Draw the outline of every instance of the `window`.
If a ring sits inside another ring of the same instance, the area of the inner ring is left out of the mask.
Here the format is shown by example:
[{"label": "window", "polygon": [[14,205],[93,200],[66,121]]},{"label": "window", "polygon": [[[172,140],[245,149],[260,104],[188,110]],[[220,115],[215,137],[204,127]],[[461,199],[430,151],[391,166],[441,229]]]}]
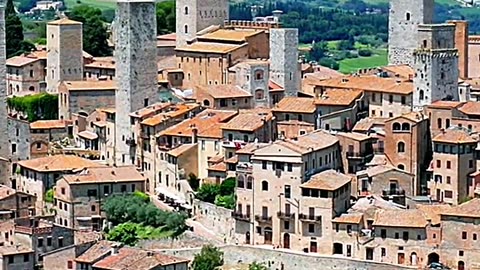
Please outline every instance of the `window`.
[{"label": "window", "polygon": [[43,247],[43,238],[38,238],[37,243],[37,247]]},{"label": "window", "polygon": [[437,120],[437,126],[440,130],[442,127],[442,120],[443,119],[439,118]]},{"label": "window", "polygon": [[406,104],[406,98],[407,97],[403,96],[401,98],[401,104],[404,105]]},{"label": "window", "polygon": [[389,95],[389,102],[390,104],[393,103],[393,95]]},{"label": "window", "polygon": [[293,163],[287,163],[287,170],[288,172],[292,172],[293,171],[292,164]]},{"label": "window", "polygon": [[437,160],[436,162],[436,166],[437,168],[441,168],[441,160]]},{"label": "window", "polygon": [[201,143],[201,150],[205,150],[205,140],[202,140]]},{"label": "window", "polygon": [[386,229],[381,229],[381,238],[384,239],[386,238],[387,233]]},{"label": "window", "polygon": [[185,25],[184,28],[184,32],[187,33],[188,33],[188,25]]},{"label": "window", "polygon": [[409,131],[410,129],[410,124],[408,123],[403,123],[402,126],[402,130],[405,131]]},{"label": "window", "polygon": [[410,21],[411,17],[411,15],[408,11],[406,14],[406,20],[409,21]]},{"label": "window", "polygon": [[237,187],[242,188],[246,187],[245,186],[244,180],[245,180],[243,175],[239,175],[241,176],[238,176],[237,181]]},{"label": "window", "polygon": [[67,260],[67,269],[73,269],[73,263],[70,259],[68,262]]},{"label": "window", "polygon": [[125,185],[121,185],[121,192],[126,192],[127,190],[127,186]]},{"label": "window", "polygon": [[315,233],[315,224],[309,224],[308,229],[309,233]]},{"label": "window", "polygon": [[289,221],[284,221],[284,228],[285,230],[289,230],[290,229],[290,225],[289,227],[290,224]]},{"label": "window", "polygon": [[8,256],[8,262],[9,264],[13,264],[14,262],[14,255],[10,255],[12,256]]},{"label": "window", "polygon": [[409,237],[409,233],[407,232],[403,232],[403,239],[404,241],[408,241]]},{"label": "window", "polygon": [[187,15],[189,14],[189,10],[188,7],[185,7],[184,10],[184,14]]},{"label": "window", "polygon": [[94,212],[96,211],[96,206],[95,205],[91,205],[91,211]]},{"label": "window", "polygon": [[444,194],[445,196],[445,198],[453,198],[453,192],[451,191],[446,190]]},{"label": "window", "polygon": [[469,160],[469,168],[473,168],[474,165],[473,160]]},{"label": "window", "polygon": [[65,188],[61,188],[61,194],[64,195],[65,193]]},{"label": "window", "polygon": [[351,225],[347,225],[347,232],[349,235],[352,231],[352,226]]},{"label": "window", "polygon": [[104,186],[104,195],[108,195],[109,193],[109,186]]},{"label": "window", "polygon": [[[133,193],[136,189],[136,188],[135,184],[131,184],[131,189]],[[150,165],[149,166],[150,168]]]},{"label": "window", "polygon": [[464,231],[462,233],[462,239],[465,239],[463,240],[467,239],[467,233],[468,232]]},{"label": "window", "polygon": [[384,257],[386,256],[386,249],[385,248],[381,248],[381,256]]},{"label": "window", "polygon": [[424,97],[424,92],[425,91],[421,90],[419,92],[419,98],[420,100],[424,100],[425,96]]},{"label": "window", "polygon": [[58,240],[58,245],[59,247],[63,247],[63,237],[59,237]]},{"label": "window", "polygon": [[285,185],[284,190],[284,192],[285,198],[290,199],[291,197],[291,186],[289,185]]},{"label": "window", "polygon": [[392,128],[394,131],[401,130],[401,124],[399,123],[393,123]]},{"label": "window", "polygon": [[262,161],[262,169],[265,170],[267,169],[267,161]]},{"label": "window", "polygon": [[12,143],[11,147],[12,145],[11,151],[12,149],[12,154],[15,154],[17,150],[16,144],[15,143]]},{"label": "window", "polygon": [[397,231],[395,234],[395,239],[399,239],[399,233]]},{"label": "window", "polygon": [[268,183],[265,179],[263,182],[262,180],[262,191],[268,191]]},{"label": "window", "polygon": [[451,161],[447,161],[446,163],[446,167],[447,169],[451,169]]},{"label": "window", "polygon": [[434,181],[440,183],[442,183],[442,176],[440,175],[435,175],[434,177]]},{"label": "window", "polygon": [[372,93],[371,100],[373,102],[377,101],[376,100],[376,94],[374,93]]},{"label": "window", "polygon": [[263,100],[264,98],[264,90],[260,89],[257,89],[255,92],[255,98],[258,100]]},{"label": "window", "polygon": [[253,187],[253,177],[249,176],[247,179],[247,189],[252,189]]},{"label": "window", "polygon": [[25,262],[29,262],[30,256],[29,254],[24,254],[24,257],[23,261]]},{"label": "window", "polygon": [[47,237],[47,246],[52,246],[52,237]]},{"label": "window", "polygon": [[89,189],[88,191],[87,189],[87,196],[90,197],[96,197],[97,195],[97,190],[93,189]]},{"label": "window", "polygon": [[397,152],[400,153],[404,153],[405,151],[405,143],[403,142],[399,142],[397,145]]},{"label": "window", "polygon": [[451,184],[451,177],[449,176],[446,177],[446,182],[447,184]]}]

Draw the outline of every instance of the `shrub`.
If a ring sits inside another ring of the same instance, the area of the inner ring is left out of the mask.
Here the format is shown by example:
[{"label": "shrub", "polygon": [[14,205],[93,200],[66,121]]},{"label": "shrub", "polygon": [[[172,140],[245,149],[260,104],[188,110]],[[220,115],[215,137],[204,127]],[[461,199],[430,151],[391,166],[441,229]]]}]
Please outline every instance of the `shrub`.
[{"label": "shrub", "polygon": [[224,195],[226,196],[218,195],[215,200],[215,205],[229,209],[231,209],[231,210],[235,209],[236,203],[236,199],[234,194],[229,194],[231,195]]},{"label": "shrub", "polygon": [[358,52],[359,56],[366,57],[368,57],[372,55],[372,51],[369,49],[360,49]]},{"label": "shrub", "polygon": [[196,197],[200,200],[205,202],[214,203],[215,201],[216,196],[220,194],[220,185],[212,184],[210,184],[206,183],[208,184],[203,184],[199,189],[196,195]]},{"label": "shrub", "polygon": [[47,190],[44,197],[44,201],[48,203],[53,203],[54,201],[54,190],[52,189],[48,189],[50,190]]},{"label": "shrub", "polygon": [[211,245],[203,246],[200,253],[195,255],[192,264],[192,270],[214,270],[223,265],[224,263],[224,257],[223,259],[224,254],[221,250]]},{"label": "shrub", "polygon": [[330,58],[322,58],[321,60],[320,58],[319,64],[322,66],[326,67],[336,70],[340,69],[339,68],[339,64],[334,59]]},{"label": "shrub", "polygon": [[225,179],[222,183],[221,183],[219,192],[220,192],[219,194],[223,196],[233,194],[235,191],[236,183],[236,179],[233,177]]}]

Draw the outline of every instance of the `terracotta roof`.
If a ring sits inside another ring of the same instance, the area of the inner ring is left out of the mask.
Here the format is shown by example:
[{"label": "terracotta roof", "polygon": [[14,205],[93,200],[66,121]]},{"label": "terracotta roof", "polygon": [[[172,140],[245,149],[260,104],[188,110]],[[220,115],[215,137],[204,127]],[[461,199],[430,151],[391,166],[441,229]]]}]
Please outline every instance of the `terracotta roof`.
[{"label": "terracotta roof", "polygon": [[168,56],[158,57],[157,60],[157,69],[160,70],[168,69],[177,68],[177,63],[176,56],[174,55],[170,55]]},{"label": "terracotta roof", "polygon": [[159,35],[157,36],[157,40],[167,40],[176,41],[176,33],[168,33],[170,34]]},{"label": "terracotta roof", "polygon": [[318,173],[312,176],[310,180],[299,186],[302,188],[316,189],[334,191],[338,189],[351,182],[352,177],[345,175],[334,170],[329,170]]},{"label": "terracotta roof", "polygon": [[339,223],[356,224],[360,224],[363,218],[363,214],[361,213],[345,213],[347,214],[343,214],[338,217],[334,218],[332,221],[335,223]]},{"label": "terracotta roof", "polygon": [[382,70],[390,72],[398,75],[401,77],[406,78],[408,79],[409,77],[414,75],[414,71],[410,66],[406,65],[388,65],[390,66],[385,66],[381,68]]},{"label": "terracotta roof", "polygon": [[107,113],[114,114],[116,113],[116,109],[114,108],[101,108],[103,109],[98,109],[101,111]]},{"label": "terracotta roof", "polygon": [[315,105],[342,106],[348,106],[355,102],[359,98],[360,98],[364,91],[359,90],[341,89],[327,89],[322,95],[315,98]]},{"label": "terracotta roof", "polygon": [[420,112],[410,112],[398,116],[396,117],[391,118],[386,121],[387,122],[395,121],[397,119],[402,118],[407,119],[413,122],[418,123],[428,119],[427,116]]},{"label": "terracotta roof", "polygon": [[479,116],[480,114],[480,102],[476,102],[470,101],[471,102],[467,102],[462,106],[458,109],[463,113],[468,115],[472,115]]},{"label": "terracotta roof", "polygon": [[26,57],[35,58],[37,58],[41,60],[46,60],[48,52],[47,53],[46,49],[37,49],[37,50],[29,52],[30,53],[26,54]]},{"label": "terracotta roof", "polygon": [[217,155],[210,157],[208,157],[208,162],[211,163],[218,163],[223,161],[224,160],[224,156],[220,154],[217,154]]},{"label": "terracotta roof", "polygon": [[305,74],[304,77],[306,79],[312,79],[321,80],[339,77],[343,77],[345,75],[340,72],[336,70],[327,67],[321,66],[314,66],[315,72]]},{"label": "terracotta roof", "polygon": [[238,157],[239,156],[235,155],[234,156],[226,160],[225,159],[225,163],[235,164],[238,163]]},{"label": "terracotta roof", "polygon": [[252,132],[257,130],[261,128],[265,125],[266,121],[271,121],[273,117],[270,109],[266,109],[256,108],[258,109],[244,110],[240,111],[239,114],[234,117],[221,127],[225,130],[231,130]]},{"label": "terracotta roof", "polygon": [[15,56],[6,60],[6,65],[9,66],[22,67],[26,65],[31,64],[37,61],[41,60],[42,59],[32,57],[20,56]]},{"label": "terracotta roof", "polygon": [[183,144],[169,151],[168,154],[174,156],[174,157],[178,157],[180,156],[191,149],[198,146],[198,144]]},{"label": "terracotta roof", "polygon": [[64,81],[63,84],[67,87],[68,91],[98,91],[102,90],[113,91],[117,89],[117,84],[115,81],[109,80],[101,80],[97,81]]},{"label": "terracotta roof", "polygon": [[313,132],[305,135],[300,136],[295,140],[279,140],[274,143],[279,144],[299,153],[304,154],[330,147],[339,142],[339,140],[334,136],[324,131],[320,130],[317,130]]},{"label": "terracotta roof", "polygon": [[208,167],[209,172],[210,171],[214,171],[225,172],[227,171],[226,163],[225,162],[221,162],[219,163],[211,165],[213,166]]},{"label": "terracotta roof", "polygon": [[385,165],[392,165],[390,161],[386,155],[382,154],[375,154],[370,162],[366,164],[366,166],[370,166]]},{"label": "terracotta roof", "polygon": [[417,209],[395,210],[382,210],[384,209],[376,211],[374,223],[373,226],[389,227],[406,228],[424,228],[428,225],[427,219],[423,211]]},{"label": "terracotta roof", "polygon": [[78,133],[78,136],[88,140],[94,140],[98,138],[98,135],[96,133],[86,130],[84,131],[82,131]]},{"label": "terracotta roof", "polygon": [[214,41],[228,41],[241,42],[246,41],[248,37],[254,36],[261,33],[264,33],[264,31],[259,31],[239,30],[219,29],[215,31],[203,35],[196,38],[201,39],[206,39]]},{"label": "terracotta roof", "polygon": [[71,20],[65,17],[54,21],[52,21],[48,22],[49,25],[82,25],[82,23],[77,21]]},{"label": "terracotta roof", "polygon": [[432,224],[435,225],[440,224],[441,220],[441,213],[448,212],[452,210],[452,206],[447,204],[430,205],[418,204],[417,203],[416,208],[423,212],[427,219],[430,219]]},{"label": "terracotta roof", "polygon": [[41,120],[37,121],[30,123],[30,129],[64,129],[69,123],[69,122],[62,120]]},{"label": "terracotta roof", "polygon": [[99,127],[104,127],[106,126],[108,122],[106,121],[97,121],[93,122],[93,124]]},{"label": "terracotta roof", "polygon": [[100,165],[93,161],[71,155],[53,155],[55,156],[50,156],[33,159],[20,161],[18,164],[23,167],[36,171],[41,172],[50,172],[67,171],[71,171],[77,169],[91,167],[97,167]]},{"label": "terracotta roof", "polygon": [[429,105],[427,106],[430,108],[435,108],[448,109],[457,108],[462,105],[464,104],[464,102],[452,101],[446,101],[438,100],[440,101],[436,101]]},{"label": "terracotta roof", "polygon": [[282,99],[281,99],[279,103],[277,103],[273,109],[274,112],[298,113],[314,113],[316,109],[315,102],[316,101],[312,98],[292,97],[286,97]]},{"label": "terracotta roof", "polygon": [[0,200],[2,200],[13,195],[17,193],[17,190],[16,190],[5,185],[0,185]]},{"label": "terracotta roof", "polygon": [[223,138],[222,127],[223,123],[230,119],[238,113],[235,111],[227,111],[207,109],[193,118],[185,120],[178,124],[168,128],[162,131],[158,136],[171,136],[192,137],[192,130],[196,128],[198,137],[217,138]]},{"label": "terracotta roof", "polygon": [[169,102],[159,102],[140,109],[132,113],[130,113],[130,116],[140,118],[150,117],[160,113],[164,111],[166,109],[170,108],[175,105]]},{"label": "terracotta roof", "polygon": [[25,246],[22,245],[18,246],[0,246],[0,255],[3,256],[8,255],[23,254],[28,253],[32,253],[35,251]]},{"label": "terracotta roof", "polygon": [[248,143],[240,149],[236,151],[236,154],[246,154],[251,155],[253,154],[255,150],[262,148],[269,145],[270,144],[264,143]]},{"label": "terracotta roof", "polygon": [[384,126],[386,121],[388,120],[388,118],[384,118],[368,117],[369,118],[364,118],[358,121],[355,125],[353,129],[353,131],[359,132],[364,131],[364,132],[368,131],[375,125],[379,125]]},{"label": "terracotta roof", "polygon": [[88,263],[92,263],[96,261],[102,257],[110,253],[115,245],[117,246],[120,244],[115,242],[103,240],[96,243],[82,254],[75,259],[75,261],[79,262]]},{"label": "terracotta roof", "polygon": [[270,92],[274,92],[278,91],[282,92],[284,91],[284,87],[278,84],[272,80],[269,80],[268,84],[269,90]]},{"label": "terracotta roof", "polygon": [[385,173],[393,170],[396,171],[401,172],[407,174],[411,174],[407,172],[399,169],[393,166],[387,165],[375,165],[377,166],[372,166],[367,168],[365,171],[370,177]]},{"label": "terracotta roof", "polygon": [[479,198],[475,198],[465,203],[464,203],[451,208],[452,209],[444,211],[440,214],[442,215],[448,216],[467,217],[480,218],[480,200]]},{"label": "terracotta roof", "polygon": [[179,104],[173,105],[169,107],[167,112],[160,113],[158,114],[145,119],[140,123],[143,125],[152,126],[156,126],[160,124],[169,119],[178,117],[183,115],[199,107],[201,105],[194,103],[190,104]]},{"label": "terracotta roof", "polygon": [[85,63],[85,67],[89,68],[108,69],[115,69],[115,58],[111,56],[106,56],[108,57],[95,57],[93,58],[93,62],[86,64]]},{"label": "terracotta roof", "polygon": [[376,92],[398,94],[406,95],[408,94],[412,94],[414,87],[412,82],[406,80],[402,80],[398,78],[383,78],[376,76],[345,76],[347,77],[335,78],[320,81],[314,85],[332,88],[337,88],[352,89],[363,90],[372,92]]},{"label": "terracotta roof", "polygon": [[101,166],[103,167],[92,167],[86,168],[79,172],[75,174],[69,175],[64,175],[63,178],[70,184],[96,183],[121,182],[144,181],[145,179],[143,175],[139,172],[137,170],[135,166],[131,166],[109,167]]},{"label": "terracotta roof", "polygon": [[335,135],[346,137],[352,139],[356,141],[363,141],[371,139],[375,139],[374,138],[369,136],[362,133],[352,132],[339,132]]},{"label": "terracotta roof", "polygon": [[434,137],[433,140],[434,142],[453,143],[477,143],[477,139],[476,141],[467,131],[458,129],[448,129]]},{"label": "terracotta roof", "polygon": [[192,44],[176,48],[177,51],[205,53],[210,53],[225,54],[236,50],[241,48],[245,46],[247,46],[247,44],[239,45],[228,44],[209,42],[196,42]]},{"label": "terracotta roof", "polygon": [[203,93],[207,94],[211,96],[215,99],[233,98],[252,97],[251,93],[248,92],[242,89],[239,86],[235,85],[227,84],[224,84],[220,85],[197,85],[194,90],[195,91],[195,95],[198,97],[199,93]]}]

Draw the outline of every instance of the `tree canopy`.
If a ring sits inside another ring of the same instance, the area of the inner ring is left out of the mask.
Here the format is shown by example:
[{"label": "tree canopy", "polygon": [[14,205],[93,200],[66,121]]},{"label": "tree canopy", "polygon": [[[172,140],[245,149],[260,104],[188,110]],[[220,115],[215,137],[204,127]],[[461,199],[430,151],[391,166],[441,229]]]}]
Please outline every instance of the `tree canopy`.
[{"label": "tree canopy", "polygon": [[211,245],[203,246],[200,253],[195,255],[192,264],[192,270],[214,270],[218,267],[224,265],[224,253],[216,247]]},{"label": "tree canopy", "polygon": [[175,1],[169,0],[157,3],[156,7],[157,27],[157,32],[160,36],[160,34],[165,34],[175,32],[176,28],[176,20],[175,11],[176,13],[175,6]]},{"label": "tree canopy", "polygon": [[110,48],[107,43],[108,37],[107,29],[105,21],[101,10],[87,5],[80,5],[74,7],[68,15],[70,19],[84,23],[83,24],[83,49],[90,54],[94,56],[108,56],[112,53]]},{"label": "tree canopy", "polygon": [[31,43],[24,40],[23,30],[23,26],[21,21],[16,12],[13,4],[13,0],[8,0],[6,4],[5,17],[6,43],[6,50],[7,58],[22,54],[22,53],[31,51],[35,46]]}]

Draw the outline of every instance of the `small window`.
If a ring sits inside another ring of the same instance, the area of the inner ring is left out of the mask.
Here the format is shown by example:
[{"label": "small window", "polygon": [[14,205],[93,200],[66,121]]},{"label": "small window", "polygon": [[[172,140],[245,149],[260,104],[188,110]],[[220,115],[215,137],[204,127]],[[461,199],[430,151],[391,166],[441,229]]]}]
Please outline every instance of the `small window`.
[{"label": "small window", "polygon": [[403,142],[399,142],[397,145],[397,152],[400,153],[404,153],[405,151],[405,143]]},{"label": "small window", "polygon": [[384,239],[386,238],[387,234],[387,233],[386,229],[381,229],[381,238]]},{"label": "small window", "polygon": [[262,169],[265,170],[267,169],[267,161],[262,161]]},{"label": "small window", "polygon": [[52,237],[48,237],[47,240],[47,246],[52,246]]},{"label": "small window", "polygon": [[127,190],[127,186],[125,185],[121,185],[121,192],[126,192]]},{"label": "small window", "polygon": [[73,263],[70,259],[68,262],[67,260],[67,269],[73,269]]},{"label": "small window", "polygon": [[23,261],[25,262],[29,262],[30,258],[30,255],[28,254],[24,254],[24,258]]},{"label": "small window", "polygon": [[188,25],[185,25],[184,28],[184,33],[188,34]]},{"label": "small window", "polygon": [[467,239],[467,233],[468,232],[464,231],[462,233],[462,238],[463,240]]},{"label": "small window", "polygon": [[265,179],[263,182],[262,180],[262,191],[268,191],[268,183]]},{"label": "small window", "polygon": [[451,161],[447,161],[446,163],[446,167],[447,169],[451,169]]},{"label": "small window", "polygon": [[95,205],[91,205],[91,211],[94,212],[96,211],[96,206]]},{"label": "small window", "polygon": [[189,14],[189,9],[190,8],[186,7],[184,9],[184,14],[187,15]]},{"label": "small window", "polygon": [[309,224],[309,225],[308,229],[309,233],[315,233],[315,224]]},{"label": "small window", "polygon": [[96,197],[97,195],[97,190],[93,189],[89,189],[88,191],[87,189],[87,193],[88,197]]},{"label": "small window", "polygon": [[408,11],[406,14],[406,21],[410,21],[411,19],[411,15]]}]

